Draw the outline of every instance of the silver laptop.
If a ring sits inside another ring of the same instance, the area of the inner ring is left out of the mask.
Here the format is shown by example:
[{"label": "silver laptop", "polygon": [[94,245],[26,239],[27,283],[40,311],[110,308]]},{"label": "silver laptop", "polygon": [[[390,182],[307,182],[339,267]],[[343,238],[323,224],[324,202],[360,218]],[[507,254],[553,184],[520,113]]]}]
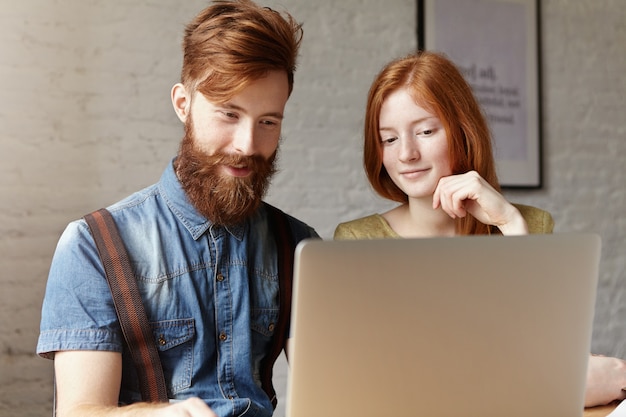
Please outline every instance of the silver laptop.
[{"label": "silver laptop", "polygon": [[516,416],[569,417],[583,415],[585,378],[589,354],[600,254],[600,238],[593,234],[556,234],[512,237],[478,236],[449,238],[336,241],[307,240],[296,249],[289,376],[287,386],[286,417],[417,417],[465,417]]}]

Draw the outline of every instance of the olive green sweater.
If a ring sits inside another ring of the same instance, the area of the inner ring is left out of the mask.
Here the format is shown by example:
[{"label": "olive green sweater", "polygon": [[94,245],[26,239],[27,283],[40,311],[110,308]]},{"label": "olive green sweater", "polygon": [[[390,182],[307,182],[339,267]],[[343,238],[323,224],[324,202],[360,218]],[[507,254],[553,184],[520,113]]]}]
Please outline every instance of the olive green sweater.
[{"label": "olive green sweater", "polygon": [[[381,214],[374,214],[369,216],[339,224],[335,229],[334,240],[362,239],[393,238],[400,238],[400,236],[391,228]],[[553,218],[549,212],[527,205],[514,204],[518,209],[526,221],[531,234],[541,234],[552,233],[554,225]]]}]

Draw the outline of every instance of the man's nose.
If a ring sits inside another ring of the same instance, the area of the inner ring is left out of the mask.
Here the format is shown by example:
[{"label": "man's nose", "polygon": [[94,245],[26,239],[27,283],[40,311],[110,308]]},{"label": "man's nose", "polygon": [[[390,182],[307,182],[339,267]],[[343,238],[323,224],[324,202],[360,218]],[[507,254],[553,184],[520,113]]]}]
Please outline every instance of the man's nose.
[{"label": "man's nose", "polygon": [[239,154],[243,155],[248,156],[254,155],[255,151],[255,134],[254,127],[246,123],[243,124],[236,130],[235,135],[233,142],[234,151]]}]

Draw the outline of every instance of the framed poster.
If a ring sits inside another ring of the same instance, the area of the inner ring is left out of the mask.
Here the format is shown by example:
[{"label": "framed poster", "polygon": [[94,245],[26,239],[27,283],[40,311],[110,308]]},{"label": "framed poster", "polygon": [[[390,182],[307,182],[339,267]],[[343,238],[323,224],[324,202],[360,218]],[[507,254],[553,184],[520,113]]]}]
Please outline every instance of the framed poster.
[{"label": "framed poster", "polygon": [[493,136],[494,151],[499,179],[503,188],[540,188],[542,183],[541,148],[540,53],[539,0],[417,0],[417,32],[419,48],[443,52],[459,67],[472,87],[487,119]]}]

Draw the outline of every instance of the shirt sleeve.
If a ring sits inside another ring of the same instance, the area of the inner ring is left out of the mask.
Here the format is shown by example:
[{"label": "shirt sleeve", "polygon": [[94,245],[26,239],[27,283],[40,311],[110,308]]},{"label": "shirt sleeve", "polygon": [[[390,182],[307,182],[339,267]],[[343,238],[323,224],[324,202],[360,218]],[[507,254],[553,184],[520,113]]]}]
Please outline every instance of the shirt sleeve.
[{"label": "shirt sleeve", "polygon": [[86,223],[81,220],[70,223],[63,233],[57,245],[49,273],[42,309],[39,340],[37,346],[37,354],[43,357],[53,359],[55,351],[70,350],[97,350],[121,352],[123,346],[121,333],[112,298],[98,253]]}]

